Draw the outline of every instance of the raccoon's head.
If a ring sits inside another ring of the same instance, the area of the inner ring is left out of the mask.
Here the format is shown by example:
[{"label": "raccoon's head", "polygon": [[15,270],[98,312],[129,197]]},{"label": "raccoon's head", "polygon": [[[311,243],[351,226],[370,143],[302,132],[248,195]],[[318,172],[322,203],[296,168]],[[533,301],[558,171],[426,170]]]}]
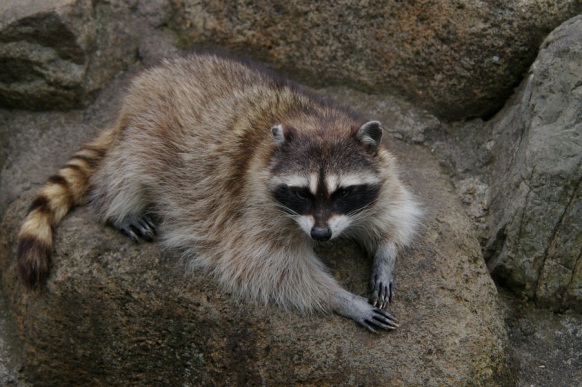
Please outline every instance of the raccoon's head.
[{"label": "raccoon's head", "polygon": [[378,149],[382,136],[382,130],[378,121],[371,121],[350,131],[347,135],[338,137],[303,133],[285,125],[275,125],[271,130],[276,146],[270,169],[270,186],[271,194],[282,210],[293,217],[303,231],[317,241],[325,241],[338,237],[351,226],[359,224],[372,207],[379,195],[382,184],[377,158]]}]

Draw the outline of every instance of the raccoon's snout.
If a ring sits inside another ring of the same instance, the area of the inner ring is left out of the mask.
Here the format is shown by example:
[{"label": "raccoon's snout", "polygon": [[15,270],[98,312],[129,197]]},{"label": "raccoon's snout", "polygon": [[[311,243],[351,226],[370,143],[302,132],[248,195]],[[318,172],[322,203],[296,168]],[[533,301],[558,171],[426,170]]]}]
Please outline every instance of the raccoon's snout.
[{"label": "raccoon's snout", "polygon": [[327,226],[320,227],[316,226],[314,226],[311,230],[310,234],[313,239],[317,241],[326,241],[330,239],[331,239],[332,233],[331,229]]}]

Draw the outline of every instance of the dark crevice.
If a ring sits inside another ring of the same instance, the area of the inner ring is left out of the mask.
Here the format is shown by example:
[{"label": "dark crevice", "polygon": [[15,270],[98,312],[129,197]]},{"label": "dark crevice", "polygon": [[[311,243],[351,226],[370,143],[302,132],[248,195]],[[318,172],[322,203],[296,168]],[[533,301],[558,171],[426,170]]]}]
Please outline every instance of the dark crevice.
[{"label": "dark crevice", "polygon": [[[571,207],[574,200],[576,196],[582,180],[582,176],[576,183],[569,200],[567,204],[565,205],[563,210],[551,233],[547,243],[545,247],[544,252],[542,257],[543,261],[538,270],[537,277],[533,289],[534,293],[533,296],[536,297],[538,288],[538,283],[542,274],[547,261],[550,248],[554,245],[559,230],[568,211]],[[572,274],[572,278],[575,272],[573,269]]]}]

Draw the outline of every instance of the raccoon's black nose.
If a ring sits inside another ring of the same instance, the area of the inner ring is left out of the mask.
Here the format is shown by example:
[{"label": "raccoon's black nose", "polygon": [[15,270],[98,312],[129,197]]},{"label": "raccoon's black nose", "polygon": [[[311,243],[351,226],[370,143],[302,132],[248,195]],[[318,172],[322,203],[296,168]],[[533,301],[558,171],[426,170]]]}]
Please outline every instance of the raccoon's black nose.
[{"label": "raccoon's black nose", "polygon": [[332,235],[331,229],[328,227],[313,227],[310,234],[313,239],[319,241],[326,241],[330,239]]}]

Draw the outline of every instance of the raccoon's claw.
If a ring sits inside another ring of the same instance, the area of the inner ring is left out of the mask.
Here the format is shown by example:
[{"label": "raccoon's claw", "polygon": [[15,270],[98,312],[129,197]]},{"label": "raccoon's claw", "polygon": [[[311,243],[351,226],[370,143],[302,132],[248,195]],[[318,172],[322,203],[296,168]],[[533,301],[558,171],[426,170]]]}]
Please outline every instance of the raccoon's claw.
[{"label": "raccoon's claw", "polygon": [[393,282],[386,284],[382,282],[377,282],[372,285],[372,293],[369,299],[369,303],[376,307],[383,309],[391,302],[394,294]]},{"label": "raccoon's claw", "polygon": [[376,328],[380,328],[386,330],[393,330],[399,327],[396,319],[388,312],[382,309],[374,308],[372,311],[372,315],[371,319],[365,319],[362,321],[357,321],[360,325],[364,327],[368,330],[373,333],[377,333]]},{"label": "raccoon's claw", "polygon": [[139,243],[140,239],[150,242],[154,240],[156,233],[156,228],[154,224],[149,217],[144,215],[145,216],[133,216],[122,222],[116,223],[115,222],[114,226],[121,231],[131,238],[134,242]]},{"label": "raccoon's claw", "polygon": [[391,302],[394,295],[394,291],[393,278],[391,273],[385,271],[383,272],[380,270],[375,270],[372,279],[371,284],[372,292],[369,299],[369,303],[376,307],[380,308],[384,308]]},{"label": "raccoon's claw", "polygon": [[393,330],[399,326],[397,320],[387,311],[374,307],[367,303],[365,299],[354,295],[350,295],[349,298],[343,300],[335,311],[339,314],[352,319],[372,333],[377,333],[376,329]]}]

